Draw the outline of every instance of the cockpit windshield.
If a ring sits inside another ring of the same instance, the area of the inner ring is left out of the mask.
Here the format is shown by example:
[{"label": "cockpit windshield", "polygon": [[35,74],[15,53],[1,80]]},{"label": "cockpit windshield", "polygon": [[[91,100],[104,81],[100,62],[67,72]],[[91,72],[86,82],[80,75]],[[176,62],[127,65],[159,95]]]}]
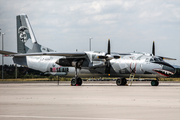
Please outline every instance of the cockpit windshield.
[{"label": "cockpit windshield", "polygon": [[150,62],[160,62],[164,60],[161,58],[152,58],[151,57]]}]

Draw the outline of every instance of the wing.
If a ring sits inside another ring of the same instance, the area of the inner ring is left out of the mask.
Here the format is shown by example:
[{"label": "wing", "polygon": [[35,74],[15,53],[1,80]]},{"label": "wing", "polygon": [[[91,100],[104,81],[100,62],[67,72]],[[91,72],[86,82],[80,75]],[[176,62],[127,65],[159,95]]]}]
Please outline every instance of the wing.
[{"label": "wing", "polygon": [[45,53],[33,53],[19,54],[10,54],[10,56],[20,57],[25,56],[60,56],[73,57],[77,57],[84,56],[87,54],[85,53],[76,53],[78,52],[72,53],[66,53],[52,52],[49,52]]},{"label": "wing", "polygon": [[83,53],[76,53],[78,52],[72,53],[64,53],[52,52],[49,52],[45,53],[33,53],[19,54],[15,54],[12,56],[45,56],[43,55],[52,56],[60,56],[73,57],[85,56],[87,54]]},{"label": "wing", "polygon": [[0,50],[0,54],[7,55],[14,55],[18,53],[8,51],[4,51]]},{"label": "wing", "polygon": [[0,54],[8,55],[17,57],[28,56],[45,56],[43,55],[50,56],[59,56],[74,57],[79,57],[84,56],[87,54],[85,52],[81,52],[67,53],[52,52],[47,52],[41,53],[43,52],[39,53],[24,53],[26,54],[22,53],[24,54],[18,53],[13,52],[5,51],[0,50]]}]

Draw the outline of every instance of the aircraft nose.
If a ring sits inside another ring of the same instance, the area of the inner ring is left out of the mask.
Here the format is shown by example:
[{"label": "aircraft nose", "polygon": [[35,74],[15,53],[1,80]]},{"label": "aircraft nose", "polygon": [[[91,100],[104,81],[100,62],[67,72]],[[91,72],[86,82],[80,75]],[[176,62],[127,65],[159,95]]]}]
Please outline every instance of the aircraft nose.
[{"label": "aircraft nose", "polygon": [[176,71],[175,68],[171,65],[165,62],[159,62],[158,64],[163,66],[162,69],[154,69],[154,71],[164,76],[168,77],[175,74]]},{"label": "aircraft nose", "polygon": [[164,69],[168,75],[174,75],[176,71],[174,67],[170,65],[166,66],[168,65],[164,65],[163,67],[163,71]]}]

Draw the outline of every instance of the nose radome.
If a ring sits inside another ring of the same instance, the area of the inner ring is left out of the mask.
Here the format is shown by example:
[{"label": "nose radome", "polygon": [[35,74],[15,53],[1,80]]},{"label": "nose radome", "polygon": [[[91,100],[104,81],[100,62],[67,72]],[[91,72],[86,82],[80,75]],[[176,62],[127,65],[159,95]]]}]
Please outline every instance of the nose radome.
[{"label": "nose radome", "polygon": [[174,75],[176,71],[174,67],[172,66],[168,66],[164,65],[163,67],[163,71],[164,70],[171,72],[171,75]]},{"label": "nose radome", "polygon": [[155,64],[159,64],[160,66],[164,66],[163,67],[159,69],[157,68],[158,69],[154,69],[152,70],[164,76],[168,77],[174,75],[176,71],[174,67],[168,63],[164,62],[154,62]]}]

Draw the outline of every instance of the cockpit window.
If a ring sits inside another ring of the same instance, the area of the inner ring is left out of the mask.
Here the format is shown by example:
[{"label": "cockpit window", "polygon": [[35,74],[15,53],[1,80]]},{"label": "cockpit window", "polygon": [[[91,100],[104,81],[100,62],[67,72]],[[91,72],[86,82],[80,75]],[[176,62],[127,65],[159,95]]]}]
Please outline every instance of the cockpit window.
[{"label": "cockpit window", "polygon": [[160,62],[164,60],[161,58],[152,58],[151,57],[150,62]]},{"label": "cockpit window", "polygon": [[154,58],[154,61],[157,62],[160,60],[158,58]]},{"label": "cockpit window", "polygon": [[151,57],[150,62],[154,62],[154,59],[152,58]]},{"label": "cockpit window", "polygon": [[158,59],[161,61],[163,61],[163,59],[161,58]]}]

